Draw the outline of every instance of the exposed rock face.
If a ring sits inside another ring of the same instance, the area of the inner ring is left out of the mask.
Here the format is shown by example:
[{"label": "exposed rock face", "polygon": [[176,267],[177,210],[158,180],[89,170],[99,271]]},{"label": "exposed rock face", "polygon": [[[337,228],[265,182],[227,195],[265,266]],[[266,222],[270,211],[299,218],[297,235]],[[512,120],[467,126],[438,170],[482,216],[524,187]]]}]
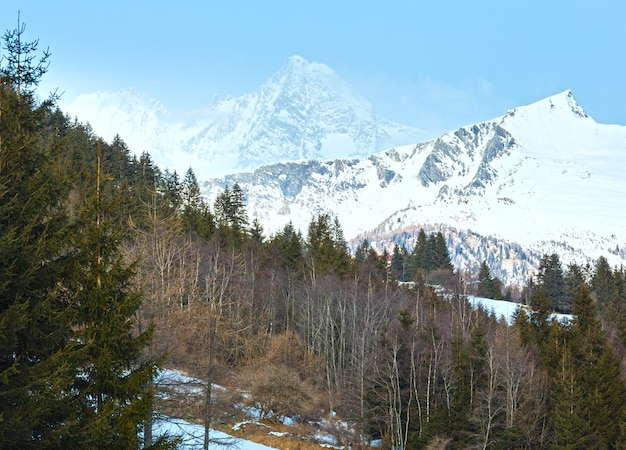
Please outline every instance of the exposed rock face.
[{"label": "exposed rock face", "polygon": [[[392,148],[363,158],[284,163],[261,167],[252,172],[208,180],[203,187],[209,202],[226,186],[238,182],[247,195],[249,216],[256,217],[270,234],[290,221],[304,233],[315,214],[327,213],[337,216],[348,238],[366,236],[381,249],[385,246],[390,250],[407,228],[422,224],[457,230],[450,238],[450,247],[461,265],[472,266],[471,258],[483,257],[505,261],[506,252],[519,245],[522,250],[513,252],[518,264],[496,273],[517,282],[543,253],[558,252],[564,262],[575,261],[583,264],[603,255],[616,265],[625,263],[617,249],[626,248],[626,209],[622,206],[626,193],[626,179],[621,172],[626,165],[626,127],[598,124],[576,103],[571,92],[567,91],[530,105],[517,108],[494,120],[461,128],[429,142]],[[479,242],[485,241],[472,250],[467,242]],[[459,238],[464,233],[473,239]]]}]

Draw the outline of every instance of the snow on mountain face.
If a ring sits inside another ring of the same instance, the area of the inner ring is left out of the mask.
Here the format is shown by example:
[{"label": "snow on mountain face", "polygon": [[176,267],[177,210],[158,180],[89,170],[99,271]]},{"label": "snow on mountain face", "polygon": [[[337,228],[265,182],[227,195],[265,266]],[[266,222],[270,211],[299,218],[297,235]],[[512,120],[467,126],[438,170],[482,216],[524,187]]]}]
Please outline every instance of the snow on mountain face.
[{"label": "snow on mountain face", "polygon": [[137,155],[147,150],[161,168],[168,168],[182,174],[191,166],[199,180],[273,163],[306,159],[329,159],[354,156],[362,156],[397,145],[418,142],[421,135],[419,130],[390,122],[377,116],[368,101],[341,79],[326,65],[308,62],[298,55],[288,59],[282,69],[270,78],[257,92],[239,97],[216,100],[210,105],[185,117],[175,117],[159,102],[131,90],[118,93],[99,93],[81,96],[66,108],[69,114],[89,123],[97,134],[110,141],[117,133]]},{"label": "snow on mountain face", "polygon": [[[397,147],[360,159],[347,159],[321,162],[311,161],[266,166],[250,172],[207,181],[203,187],[210,202],[226,186],[238,182],[248,197],[249,217],[257,218],[269,233],[276,231],[290,220],[305,233],[312,216],[323,212],[337,215],[347,237],[367,236],[370,241],[385,242],[381,235],[390,236],[416,224],[439,224],[447,229],[466,230],[503,241],[518,243],[535,255],[553,252],[583,263],[605,254],[614,265],[623,263],[623,250],[626,245],[626,179],[621,173],[626,162],[626,127],[599,124],[585,114],[570,92],[566,91],[528,106],[517,108],[494,120],[462,128],[431,141],[410,146]],[[448,235],[449,243],[458,238]]]}]

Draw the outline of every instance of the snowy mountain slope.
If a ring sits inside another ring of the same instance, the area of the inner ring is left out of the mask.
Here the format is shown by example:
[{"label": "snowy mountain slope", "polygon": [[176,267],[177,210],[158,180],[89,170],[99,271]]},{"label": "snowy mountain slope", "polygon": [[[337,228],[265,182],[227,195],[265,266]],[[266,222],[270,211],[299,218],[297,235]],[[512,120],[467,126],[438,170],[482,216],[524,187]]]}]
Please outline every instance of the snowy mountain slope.
[{"label": "snowy mountain slope", "polygon": [[416,224],[435,223],[519,244],[538,254],[549,253],[554,249],[565,249],[572,258],[595,259],[604,254],[616,265],[624,260],[613,254],[626,246],[626,178],[620,174],[626,162],[626,127],[598,124],[577,104],[571,92],[566,91],[533,104],[515,109],[491,121],[465,127],[428,142],[394,148],[360,159],[348,159],[320,162],[313,161],[265,166],[251,172],[210,180],[203,186],[210,201],[226,186],[238,182],[248,196],[248,214],[259,219],[269,232],[276,231],[290,220],[305,233],[312,216],[324,212],[338,216],[348,239],[374,229],[386,233]]},{"label": "snowy mountain slope", "polygon": [[419,130],[390,122],[376,115],[368,101],[357,92],[326,65],[308,62],[299,56],[293,56],[286,61],[285,65],[255,92],[236,98],[217,99],[205,108],[191,113],[184,117],[175,117],[158,101],[131,90],[118,93],[98,93],[81,96],[66,108],[70,115],[90,124],[96,133],[110,141],[118,133],[134,153],[149,152],[160,167],[175,170],[182,175],[191,166],[199,179],[255,168],[265,164],[304,159],[329,159],[370,154],[396,145],[417,142],[422,136]]}]

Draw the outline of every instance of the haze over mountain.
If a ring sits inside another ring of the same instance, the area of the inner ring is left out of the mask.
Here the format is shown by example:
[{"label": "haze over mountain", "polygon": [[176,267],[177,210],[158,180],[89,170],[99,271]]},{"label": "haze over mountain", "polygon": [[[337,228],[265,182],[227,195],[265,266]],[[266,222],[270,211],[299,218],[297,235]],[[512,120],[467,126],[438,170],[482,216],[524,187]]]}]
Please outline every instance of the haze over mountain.
[{"label": "haze over mountain", "polygon": [[118,133],[136,155],[147,150],[162,169],[176,170],[182,176],[190,166],[199,179],[252,169],[272,163],[308,159],[331,159],[355,156],[363,156],[398,145],[416,143],[425,137],[424,133],[416,129],[391,122],[377,115],[370,103],[326,65],[307,61],[297,55],[287,60],[283,67],[255,92],[238,97],[216,98],[206,108],[179,116],[174,115],[159,101],[133,90],[118,92],[100,92],[81,96],[68,106],[66,112],[84,122],[89,122],[96,133],[110,142]]},{"label": "haze over mountain", "polygon": [[304,233],[313,215],[326,212],[338,217],[348,239],[367,239],[391,252],[394,243],[405,244],[410,251],[420,226],[429,231],[445,231],[456,267],[475,270],[483,259],[488,260],[495,275],[506,281],[521,285],[535,271],[542,253],[558,252],[567,261],[584,264],[604,255],[619,266],[624,260],[626,211],[623,207],[626,184],[619,172],[626,162],[626,126],[597,124],[567,91],[509,112],[492,120],[462,128],[424,143],[425,133],[379,118],[368,101],[334,73],[329,67],[294,56],[254,94],[215,100],[205,108],[177,118],[158,101],[137,92],[99,93],[83,96],[67,108],[69,113],[91,124],[95,132],[110,141],[118,133],[136,154],[147,150],[161,168],[176,169],[181,176],[191,166],[200,181],[207,180],[203,187],[210,204],[223,188],[237,181],[247,194],[250,217],[259,219],[268,234],[291,222]]},{"label": "haze over mountain", "polygon": [[554,252],[583,264],[602,255],[607,256],[612,264],[623,264],[626,244],[626,179],[623,174],[626,158],[626,126],[598,124],[579,106],[571,92],[567,91],[526,106],[516,108],[493,120],[464,127],[427,142],[393,148],[362,158],[283,163],[266,166],[249,173],[231,175],[205,182],[204,190],[210,202],[226,186],[237,182],[247,195],[250,217],[258,219],[268,232],[276,231],[290,221],[305,234],[313,215],[328,213],[338,217],[347,238],[365,237],[391,251],[394,242],[412,241],[420,225],[445,230],[457,267],[479,264],[483,258],[494,262],[497,274],[509,281],[521,283],[531,273],[541,254]]}]

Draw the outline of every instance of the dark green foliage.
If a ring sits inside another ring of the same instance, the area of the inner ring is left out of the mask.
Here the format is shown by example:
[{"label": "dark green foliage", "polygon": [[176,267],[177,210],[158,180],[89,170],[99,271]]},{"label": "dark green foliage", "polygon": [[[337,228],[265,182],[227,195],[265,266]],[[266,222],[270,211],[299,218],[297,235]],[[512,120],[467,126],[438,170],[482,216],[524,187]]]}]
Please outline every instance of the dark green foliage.
[{"label": "dark green foliage", "polygon": [[437,231],[436,235],[432,233],[428,241],[428,259],[429,263],[427,266],[427,270],[435,270],[452,271],[453,267],[448,250],[448,246],[442,233]]},{"label": "dark green foliage", "polygon": [[501,299],[502,295],[499,281],[492,278],[491,273],[486,261],[482,261],[479,271],[478,278],[477,296],[482,297],[494,299]]},{"label": "dark green foliage", "polygon": [[163,198],[164,202],[170,213],[175,213],[180,210],[182,203],[183,188],[176,171],[172,172],[166,169],[160,183],[159,190]]},{"label": "dark green foliage", "polygon": [[566,300],[564,289],[564,276],[560,260],[557,254],[544,255],[540,262],[538,278],[539,284],[541,285],[545,295],[550,299],[553,310],[560,312],[569,312],[571,309],[571,303]]},{"label": "dark green foliage", "polygon": [[366,261],[373,259],[376,260],[378,256],[374,249],[370,245],[369,241],[365,238],[357,248],[354,255],[354,260],[357,265],[362,265],[366,263]]},{"label": "dark green foliage", "polygon": [[[422,228],[419,230],[416,243],[411,254],[402,261],[405,280],[415,280],[418,273],[430,273],[437,272],[452,273],[453,268],[445,239],[442,232],[432,233],[428,237]],[[399,258],[398,264],[401,262]]]},{"label": "dark green foliage", "polygon": [[6,51],[2,56],[6,61],[0,72],[3,84],[11,85],[16,91],[18,98],[23,95],[32,96],[33,91],[38,85],[43,75],[47,72],[49,64],[49,59],[51,55],[47,48],[40,57],[37,52],[39,41],[35,40],[30,42],[24,40],[25,24],[21,22],[18,14],[18,27],[13,30],[7,30],[3,37],[3,46]]},{"label": "dark green foliage", "polygon": [[554,444],[551,448],[560,449],[598,448],[598,436],[592,429],[589,422],[589,411],[582,387],[575,373],[570,352],[567,348],[563,348],[558,372],[551,391],[553,407],[551,418],[552,426],[554,430]]},{"label": "dark green foliage", "polygon": [[[53,159],[56,155],[53,140],[47,136],[45,131],[50,119],[51,109],[49,103],[38,104],[29,87],[37,85],[37,68],[28,66],[32,62],[34,47],[21,48],[24,67],[3,67],[0,88],[0,370],[0,448],[41,448],[59,446],[59,430],[68,421],[73,419],[73,411],[61,394],[71,380],[73,368],[65,363],[74,346],[70,343],[72,310],[61,294],[58,284],[66,262],[64,242],[67,230],[67,217],[61,200],[67,193],[67,187]],[[4,39],[14,39],[17,35],[8,33]],[[17,51],[7,44],[9,52]],[[21,94],[16,90],[21,83]]]},{"label": "dark green foliage", "polygon": [[562,312],[567,313],[571,313],[574,297],[576,296],[577,292],[581,285],[585,284],[585,277],[582,268],[575,264],[569,264],[563,280],[563,290],[564,300],[562,306]]},{"label": "dark green foliage", "polygon": [[582,394],[589,412],[589,421],[592,428],[598,437],[603,448],[613,448],[620,441],[621,429],[626,418],[626,387],[619,371],[619,362],[604,333],[596,317],[597,311],[595,304],[586,286],[582,285],[574,301],[574,313],[576,317],[572,329],[572,347],[575,357],[575,370],[581,380]]},{"label": "dark green foliage", "polygon": [[291,221],[284,228],[269,241],[268,246],[270,247],[269,252],[273,261],[279,261],[282,268],[297,272],[301,270],[303,242],[300,233],[296,232]]},{"label": "dark green foliage", "polygon": [[79,219],[72,225],[75,232],[72,242],[72,263],[64,284],[70,303],[76,306],[75,319],[73,325],[76,342],[76,353],[69,359],[77,371],[72,389],[76,392],[74,402],[79,409],[80,421],[68,435],[73,437],[79,445],[97,448],[138,448],[140,443],[138,435],[139,426],[147,413],[151,411],[152,401],[148,387],[156,371],[156,364],[152,361],[140,362],[143,350],[150,341],[151,329],[135,336],[132,318],[139,307],[142,298],[139,292],[132,288],[132,280],[135,274],[135,266],[126,262],[121,252],[121,245],[126,238],[108,217],[114,217],[120,198],[107,198],[98,187],[96,182],[92,196],[83,209]]},{"label": "dark green foliage", "polygon": [[412,274],[415,275],[418,271],[423,270],[423,271],[428,270],[429,266],[429,261],[430,259],[428,253],[429,246],[428,243],[428,239],[423,229],[419,230],[417,240],[411,255],[411,260],[410,269]]},{"label": "dark green foliage", "polygon": [[214,211],[218,234],[223,244],[229,247],[240,249],[243,245],[248,236],[248,221],[247,212],[245,206],[244,195],[239,185],[235,183],[232,188],[226,187],[222,193],[216,199],[214,203]]},{"label": "dark green foliage", "polygon": [[[33,90],[47,67],[47,52],[38,61],[34,53],[38,44],[23,42],[23,27],[19,26],[17,31],[5,34],[6,64],[0,71],[0,293],[0,448],[139,448],[138,432],[151,407],[151,393],[147,387],[156,369],[153,362],[140,363],[142,352],[150,336],[149,332],[136,336],[132,320],[142,297],[131,288],[135,268],[123,261],[120,250],[123,240],[119,230],[133,211],[129,202],[123,203],[133,181],[128,148],[117,138],[101,162],[102,175],[100,189],[96,190],[95,141],[86,127],[71,123],[54,107],[52,99],[38,104]],[[116,198],[102,207],[102,198],[112,199]]]},{"label": "dark green foliage", "polygon": [[[171,204],[175,205],[179,198],[182,206],[180,215],[183,227],[188,233],[196,235],[205,241],[209,240],[215,232],[214,218],[210,211],[208,206],[201,196],[200,188],[196,177],[191,167],[187,172],[179,190],[180,194],[176,195],[175,191],[176,187],[176,180],[173,175],[166,183],[167,189],[166,194]],[[237,236],[239,236],[237,230],[233,230],[229,235],[231,240],[238,245],[242,243]]]},{"label": "dark green foliage", "polygon": [[543,366],[551,380],[550,408],[548,415],[553,434],[554,448],[617,448],[618,443],[623,442],[623,429],[626,417],[626,386],[619,368],[619,361],[597,318],[598,312],[587,286],[583,283],[579,287],[573,302],[574,320],[568,325],[548,320],[549,301],[541,286],[533,289],[531,304],[534,310],[528,322],[522,313],[516,320],[516,324],[524,341],[538,350]]},{"label": "dark green foliage", "polygon": [[345,277],[349,273],[351,266],[351,259],[345,242],[341,228],[337,220],[332,220],[328,214],[321,214],[312,220],[309,226],[306,245],[310,268],[317,274],[324,274],[332,272],[341,277]]},{"label": "dark green foliage", "polygon": [[616,302],[617,298],[616,286],[613,272],[606,258],[601,256],[597,261],[591,283],[594,291],[599,301],[603,304],[611,304]]},{"label": "dark green foliage", "polygon": [[265,239],[263,228],[259,221],[255,218],[250,229],[250,241],[257,245],[262,245]]},{"label": "dark green foliage", "polygon": [[390,269],[395,278],[402,282],[411,281],[409,276],[410,272],[409,265],[410,260],[408,252],[404,244],[401,249],[400,249],[396,243],[393,250],[391,264]]}]

